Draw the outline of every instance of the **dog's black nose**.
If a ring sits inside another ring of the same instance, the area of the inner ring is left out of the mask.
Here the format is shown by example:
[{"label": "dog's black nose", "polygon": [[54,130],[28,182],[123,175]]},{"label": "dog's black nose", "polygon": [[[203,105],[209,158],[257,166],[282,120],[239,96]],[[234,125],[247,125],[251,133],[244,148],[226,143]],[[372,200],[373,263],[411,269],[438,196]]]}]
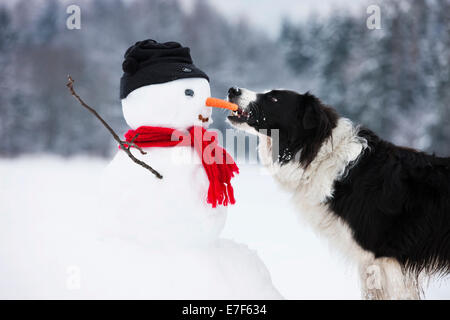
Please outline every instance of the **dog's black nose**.
[{"label": "dog's black nose", "polygon": [[231,98],[236,97],[240,95],[241,95],[241,90],[237,87],[231,87],[228,91],[228,97]]}]

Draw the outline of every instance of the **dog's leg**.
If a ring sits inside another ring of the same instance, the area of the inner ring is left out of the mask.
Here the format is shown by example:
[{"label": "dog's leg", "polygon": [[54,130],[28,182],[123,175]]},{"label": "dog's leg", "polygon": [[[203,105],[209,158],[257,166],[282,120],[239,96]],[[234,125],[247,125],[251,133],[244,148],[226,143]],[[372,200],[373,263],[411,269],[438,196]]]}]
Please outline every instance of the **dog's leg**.
[{"label": "dog's leg", "polygon": [[394,259],[390,258],[377,258],[379,259],[368,260],[361,264],[359,269],[360,275],[362,294],[362,299],[377,300],[416,299],[420,299],[420,293],[418,281],[417,279],[403,271],[400,264]]},{"label": "dog's leg", "polygon": [[383,279],[380,266],[373,260],[367,260],[359,265],[359,270],[361,291],[361,295],[362,299],[369,300],[378,300],[383,299],[382,287],[382,281]]}]

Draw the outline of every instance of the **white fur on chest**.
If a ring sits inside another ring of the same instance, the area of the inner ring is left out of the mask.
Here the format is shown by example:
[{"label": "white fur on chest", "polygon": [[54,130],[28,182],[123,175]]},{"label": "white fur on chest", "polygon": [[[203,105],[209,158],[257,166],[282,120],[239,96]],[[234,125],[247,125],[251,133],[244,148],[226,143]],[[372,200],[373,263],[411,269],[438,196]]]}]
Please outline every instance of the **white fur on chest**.
[{"label": "white fur on chest", "polygon": [[341,118],[330,139],[323,144],[314,160],[307,168],[303,169],[298,161],[294,160],[284,165],[272,161],[272,140],[265,136],[260,136],[259,153],[261,160],[274,176],[278,183],[286,190],[292,193],[294,203],[298,207],[301,220],[305,221],[320,234],[328,238],[333,245],[339,247],[346,255],[358,260],[363,259],[369,254],[359,247],[353,239],[351,231],[347,225],[338,217],[331,213],[325,201],[333,196],[334,183],[345,175],[351,163],[358,158],[367,146],[367,142],[357,135],[358,131],[348,119]]}]

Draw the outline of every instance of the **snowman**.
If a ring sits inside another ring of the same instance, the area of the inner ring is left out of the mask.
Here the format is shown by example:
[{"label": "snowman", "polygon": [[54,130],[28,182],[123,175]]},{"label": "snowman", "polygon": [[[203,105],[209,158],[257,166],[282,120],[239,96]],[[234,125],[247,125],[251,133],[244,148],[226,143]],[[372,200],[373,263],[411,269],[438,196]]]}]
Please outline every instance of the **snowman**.
[{"label": "snowman", "polygon": [[[127,243],[139,249],[150,262],[140,264],[145,266],[146,274],[140,278],[144,287],[142,298],[218,298],[222,299],[245,298],[281,298],[278,292],[273,286],[268,271],[255,252],[240,244],[219,237],[225,223],[228,205],[235,203],[230,180],[237,171],[236,166],[225,150],[217,146],[216,154],[222,152],[227,161],[222,164],[205,164],[199,147],[194,147],[192,143],[173,143],[175,133],[196,139],[193,128],[200,133],[200,138],[211,123],[211,108],[205,107],[205,101],[211,94],[208,76],[193,64],[189,49],[175,42],[160,43],[153,40],[139,41],[126,51],[120,90],[120,95],[124,118],[131,129],[126,135],[127,140],[140,146],[145,155],[136,148],[129,148],[135,157],[149,164],[164,176],[161,180],[130,160],[124,151],[120,149],[105,171],[102,188],[107,203],[114,203],[113,208],[104,208],[101,219],[103,238]],[[219,175],[229,177],[225,181],[213,180],[211,168],[223,170]],[[130,268],[136,267],[130,262]]]}]

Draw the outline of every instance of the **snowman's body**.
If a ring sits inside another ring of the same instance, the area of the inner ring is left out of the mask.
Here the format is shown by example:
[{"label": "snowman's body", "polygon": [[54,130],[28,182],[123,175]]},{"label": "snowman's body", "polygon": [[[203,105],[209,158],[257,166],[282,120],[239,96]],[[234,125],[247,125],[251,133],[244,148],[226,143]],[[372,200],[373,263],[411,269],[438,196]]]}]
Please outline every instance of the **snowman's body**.
[{"label": "snowman's body", "polygon": [[[127,270],[148,270],[141,276],[142,290],[132,295],[141,298],[204,299],[277,299],[282,297],[273,286],[267,269],[256,253],[245,246],[219,237],[226,218],[226,207],[220,206],[213,208],[206,200],[209,182],[197,152],[190,146],[144,148],[145,156],[132,147],[133,155],[151,165],[163,175],[163,179],[159,180],[149,172],[131,161],[124,151],[120,150],[107,168],[103,185],[105,194],[114,204],[114,210],[103,211],[107,216],[101,219],[105,238],[128,243],[142,251],[147,263],[137,268],[142,262],[127,261]],[[124,117],[130,127],[136,129],[141,126],[158,126],[185,130],[194,125],[207,127],[211,121],[203,122],[198,118],[211,118],[211,110],[205,106],[205,99],[211,95],[208,80],[201,78],[189,78],[141,87],[130,93],[122,102]],[[113,298],[135,287],[131,282],[123,281],[119,289],[111,292]],[[186,90],[194,91],[194,96],[184,94]],[[117,252],[117,259],[125,253]]]},{"label": "snowman's body", "polygon": [[[133,155],[151,165],[165,176],[162,180],[157,179],[149,172],[132,162],[124,151],[119,151],[107,169],[108,177],[114,177],[114,185],[120,186],[120,192],[114,197],[118,208],[128,208],[128,210],[120,210],[117,217],[124,230],[133,230],[133,237],[145,244],[153,244],[157,242],[171,243],[202,242],[213,240],[218,236],[223,227],[226,216],[226,207],[213,208],[205,202],[209,183],[202,165],[193,163],[172,163],[171,157],[182,157],[186,159],[195,159],[199,156],[189,147],[177,147],[177,151],[173,148],[143,148],[148,153],[144,156],[132,149]],[[165,230],[171,230],[170,234]]]}]

